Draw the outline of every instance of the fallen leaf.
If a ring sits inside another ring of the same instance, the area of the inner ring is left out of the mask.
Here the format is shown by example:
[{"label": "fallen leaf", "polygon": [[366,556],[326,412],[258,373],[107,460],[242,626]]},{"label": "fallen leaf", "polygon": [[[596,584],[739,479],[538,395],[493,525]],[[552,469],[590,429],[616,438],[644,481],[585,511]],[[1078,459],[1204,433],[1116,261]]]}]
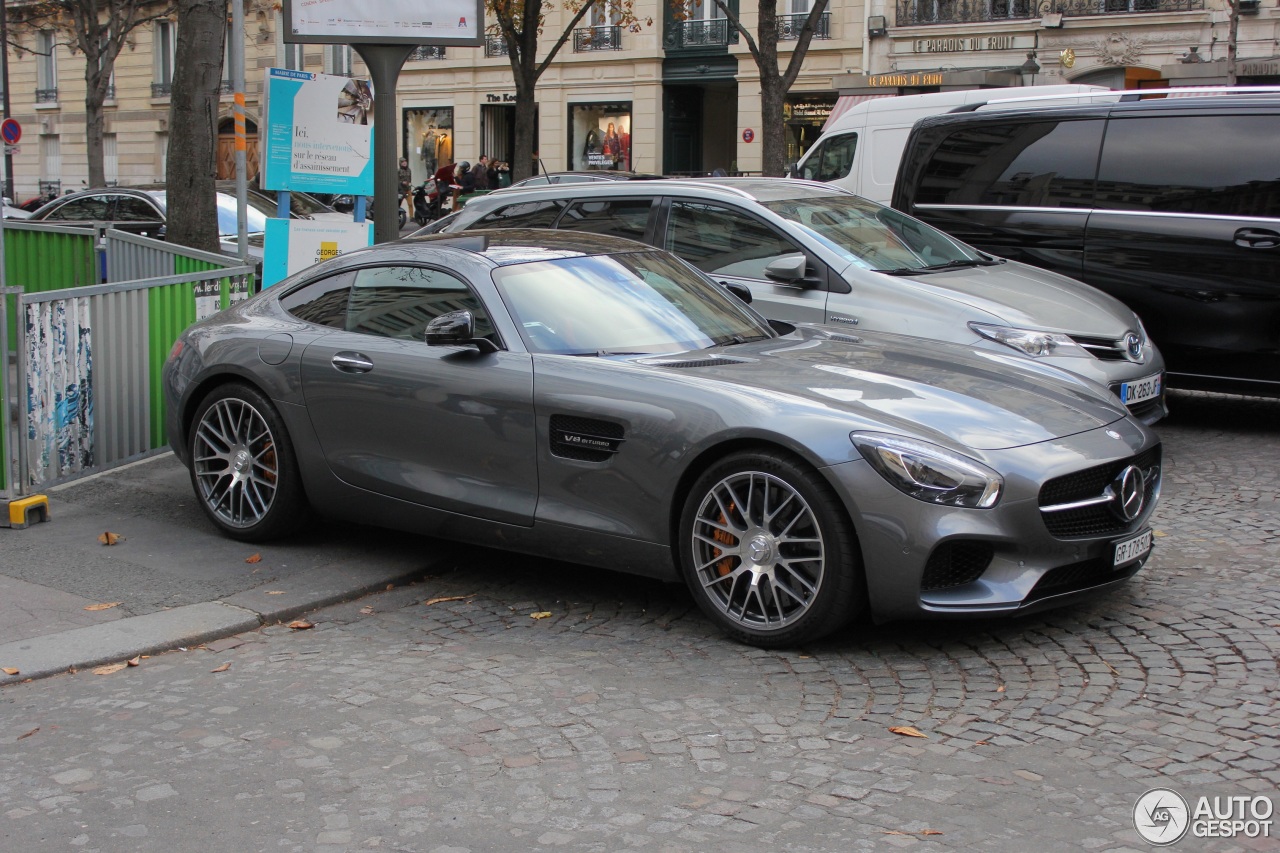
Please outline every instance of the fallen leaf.
[{"label": "fallen leaf", "polygon": [[390,591],[394,588],[394,584],[388,584],[385,588],[386,591]]},{"label": "fallen leaf", "polygon": [[115,673],[125,669],[127,665],[124,662],[115,664],[100,666],[92,670],[92,673],[98,675],[107,675]]},{"label": "fallen leaf", "polygon": [[975,745],[989,745],[989,742],[985,740],[975,741]]},{"label": "fallen leaf", "polygon": [[363,606],[359,611],[360,614],[365,615],[369,615],[375,612],[373,606]]},{"label": "fallen leaf", "polygon": [[118,606],[123,603],[118,601],[116,602],[112,602],[98,603],[86,606],[82,609],[86,611],[100,611],[110,609]]},{"label": "fallen leaf", "polygon": [[115,545],[124,538],[117,534],[108,531],[98,536],[98,541],[103,544],[108,546]]},{"label": "fallen leaf", "polygon": [[888,729],[891,733],[918,738],[928,738],[928,736],[922,733],[916,728],[909,726],[895,726]]},{"label": "fallen leaf", "polygon": [[140,665],[141,660],[141,656],[137,656],[126,662],[128,667],[135,667]]},{"label": "fallen leaf", "polygon": [[1000,693],[1004,693],[1006,689],[1004,685],[999,685],[996,692]]},{"label": "fallen leaf", "polygon": [[288,623],[287,627],[296,630],[304,630],[314,628],[314,624],[304,619],[298,619]]},{"label": "fallen leaf", "polygon": [[14,676],[20,674],[20,670],[18,668],[4,667],[0,668],[0,672],[2,672],[6,675]]},{"label": "fallen leaf", "polygon": [[37,727],[24,734],[17,737],[16,740],[21,740],[30,737],[34,735],[40,731],[40,727]]},{"label": "fallen leaf", "polygon": [[438,597],[429,599],[423,602],[424,606],[428,606],[439,603],[462,600],[471,597],[467,595],[458,595],[460,596]]},{"label": "fallen leaf", "polygon": [[218,673],[223,672],[229,670],[231,666],[231,662],[226,662],[215,668],[210,671],[212,673]]},{"label": "fallen leaf", "polygon": [[267,595],[276,595],[285,594],[285,591],[281,590],[272,590],[265,593]]},{"label": "fallen leaf", "polygon": [[929,829],[924,829],[919,834],[923,836],[939,836],[945,834],[942,832],[937,830]]},{"label": "fallen leaf", "polygon": [[541,611],[530,614],[530,618],[538,620],[550,617],[553,614],[549,611]]},{"label": "fallen leaf", "polygon": [[261,557],[260,553],[256,553],[245,559],[245,562],[251,564],[255,564],[261,561]]}]

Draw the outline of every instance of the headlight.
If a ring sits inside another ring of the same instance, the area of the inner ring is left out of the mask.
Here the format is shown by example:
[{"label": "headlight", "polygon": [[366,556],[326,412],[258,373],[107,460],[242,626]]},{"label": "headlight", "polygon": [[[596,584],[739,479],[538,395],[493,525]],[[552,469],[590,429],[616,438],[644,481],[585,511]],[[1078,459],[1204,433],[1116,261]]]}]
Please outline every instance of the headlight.
[{"label": "headlight", "polygon": [[999,474],[978,462],[927,442],[879,433],[853,432],[849,437],[863,457],[891,484],[909,496],[925,502],[972,508],[991,508],[998,502],[1004,481]]},{"label": "headlight", "polygon": [[986,338],[1016,349],[1031,357],[1057,356],[1088,357],[1088,353],[1067,335],[1039,330],[1027,329],[970,322],[969,327],[978,334]]}]

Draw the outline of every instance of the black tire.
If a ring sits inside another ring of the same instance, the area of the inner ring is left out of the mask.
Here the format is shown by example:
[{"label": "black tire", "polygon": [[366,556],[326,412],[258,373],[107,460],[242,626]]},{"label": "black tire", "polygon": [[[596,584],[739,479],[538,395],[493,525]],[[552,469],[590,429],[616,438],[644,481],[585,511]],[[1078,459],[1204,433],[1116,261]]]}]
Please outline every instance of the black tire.
[{"label": "black tire", "polygon": [[708,617],[735,640],[766,649],[791,646],[827,635],[861,615],[866,605],[866,585],[855,531],[842,502],[822,477],[802,462],[778,451],[763,450],[734,453],[719,461],[698,478],[685,500],[679,531],[679,555],[682,572],[697,603]]},{"label": "black tire", "polygon": [[404,228],[407,222],[408,215],[406,211],[402,207],[398,209],[398,220],[399,226],[402,230]]},{"label": "black tire", "polygon": [[425,226],[429,220],[429,218],[422,214],[415,214],[415,223],[419,226]]},{"label": "black tire", "polygon": [[294,450],[282,419],[265,396],[245,383],[236,382],[218,386],[203,399],[195,412],[188,440],[192,484],[203,511],[220,530],[231,538],[252,542],[264,541],[292,533],[308,519],[309,512]]}]

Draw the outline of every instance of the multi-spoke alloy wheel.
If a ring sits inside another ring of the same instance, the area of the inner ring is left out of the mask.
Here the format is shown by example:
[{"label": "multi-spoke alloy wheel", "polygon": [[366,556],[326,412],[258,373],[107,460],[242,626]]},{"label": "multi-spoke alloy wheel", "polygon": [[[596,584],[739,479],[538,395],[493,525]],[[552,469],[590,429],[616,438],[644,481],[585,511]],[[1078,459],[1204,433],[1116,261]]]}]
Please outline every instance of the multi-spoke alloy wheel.
[{"label": "multi-spoke alloy wheel", "polygon": [[778,454],[737,454],[712,467],[699,481],[688,498],[682,530],[682,555],[687,578],[703,609],[737,638],[760,645],[784,645],[827,633],[855,615],[862,593],[852,530],[842,505],[818,475]]},{"label": "multi-spoke alloy wheel", "polygon": [[300,520],[300,494],[292,453],[283,426],[267,401],[250,388],[235,385],[218,388],[202,403],[192,427],[190,445],[192,480],[205,511],[223,530],[238,538],[260,539],[285,532]]}]

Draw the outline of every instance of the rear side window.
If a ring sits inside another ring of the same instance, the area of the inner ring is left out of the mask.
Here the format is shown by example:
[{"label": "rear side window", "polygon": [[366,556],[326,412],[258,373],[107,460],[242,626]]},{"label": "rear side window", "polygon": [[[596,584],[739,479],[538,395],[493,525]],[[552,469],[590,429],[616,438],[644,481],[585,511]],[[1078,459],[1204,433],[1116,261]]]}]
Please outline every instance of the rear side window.
[{"label": "rear side window", "polygon": [[291,314],[305,321],[337,329],[345,329],[347,310],[353,273],[347,272],[313,282],[287,294],[280,299],[281,306]]},{"label": "rear side window", "polygon": [[429,321],[444,314],[460,310],[472,312],[477,337],[486,337],[497,343],[496,335],[484,307],[463,281],[447,272],[425,268],[389,266],[361,269],[356,274],[350,292],[346,328],[352,332],[407,340],[422,341]]},{"label": "rear side window", "polygon": [[674,200],[671,206],[665,248],[707,273],[765,280],[764,269],[774,260],[801,252],[801,248],[766,224],[745,213],[716,205]]},{"label": "rear side window", "polygon": [[828,182],[846,177],[851,170],[859,134],[851,133],[831,137],[819,143],[819,149],[802,164],[800,178]]},{"label": "rear side window", "polygon": [[507,205],[483,217],[476,222],[474,227],[509,228],[548,228],[552,227],[566,203],[559,201],[541,201]]},{"label": "rear side window", "polygon": [[1020,123],[983,122],[951,132],[939,144],[924,169],[914,201],[921,204],[1082,208],[1093,206],[1093,187],[1102,137],[1103,119],[1074,121],[1039,121]]},{"label": "rear side window", "polygon": [[651,199],[619,199],[583,200],[572,203],[559,222],[559,228],[609,235],[643,242],[647,229],[652,203]]},{"label": "rear side window", "polygon": [[107,220],[109,212],[109,196],[91,196],[70,201],[50,212],[46,218],[50,220],[75,221],[84,221]]},{"label": "rear side window", "polygon": [[1276,147],[1280,137],[1280,115],[1216,116],[1113,118],[1108,127],[1099,174],[1098,206],[1110,209],[1268,217],[1280,217],[1280,167],[1277,163]]}]

